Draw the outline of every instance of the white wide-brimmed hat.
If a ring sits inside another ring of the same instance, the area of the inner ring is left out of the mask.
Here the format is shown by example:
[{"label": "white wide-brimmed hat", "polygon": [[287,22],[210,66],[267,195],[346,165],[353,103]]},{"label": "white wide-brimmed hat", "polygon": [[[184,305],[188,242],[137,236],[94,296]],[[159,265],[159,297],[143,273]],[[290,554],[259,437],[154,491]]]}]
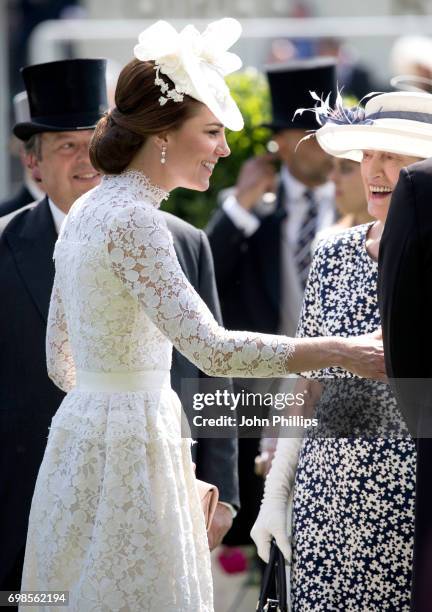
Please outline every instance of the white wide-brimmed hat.
[{"label": "white wide-brimmed hat", "polygon": [[315,134],[320,146],[331,155],[361,162],[364,150],[376,150],[422,158],[432,157],[432,94],[418,92],[392,92],[378,95],[368,100],[364,109],[360,107],[349,109],[343,108],[341,103],[337,103],[336,108],[332,109],[324,102],[314,109],[322,126]]},{"label": "white wide-brimmed hat", "polygon": [[[232,97],[224,77],[240,68],[243,64],[239,57],[227,50],[239,39],[242,29],[240,23],[233,18],[226,18],[210,23],[202,34],[192,25],[188,25],[179,32],[166,21],[158,21],[139,35],[139,42],[134,49],[134,55],[140,61],[155,61],[155,83],[161,90],[160,104],[182,102],[185,94],[205,104],[222,124],[232,130],[237,131],[242,129],[244,124],[240,111]],[[163,75],[169,77],[174,84],[173,90],[164,79]]]}]

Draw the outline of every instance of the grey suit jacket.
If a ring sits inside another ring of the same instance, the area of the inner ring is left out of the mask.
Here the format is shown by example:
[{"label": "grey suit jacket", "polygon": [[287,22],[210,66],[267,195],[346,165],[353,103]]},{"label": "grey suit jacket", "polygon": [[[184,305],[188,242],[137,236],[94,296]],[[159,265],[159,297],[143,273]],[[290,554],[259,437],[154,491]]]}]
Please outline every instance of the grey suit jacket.
[{"label": "grey suit jacket", "polygon": [[[195,228],[182,220],[168,213],[163,213],[166,219],[168,227],[173,236],[175,249],[181,266],[189,281],[206,303],[218,322],[222,323],[222,319],[216,286],[213,259],[208,240],[204,232]],[[237,465],[238,446],[236,438],[204,438],[192,447],[192,453],[197,465],[197,477],[217,485],[220,493],[220,500],[229,503],[238,508],[240,504]],[[190,419],[192,413],[191,398],[187,388],[182,387],[182,379],[204,379],[209,378],[175,349],[171,373],[172,386],[179,395],[186,413]],[[231,381],[227,380],[224,385],[231,388]]]}]

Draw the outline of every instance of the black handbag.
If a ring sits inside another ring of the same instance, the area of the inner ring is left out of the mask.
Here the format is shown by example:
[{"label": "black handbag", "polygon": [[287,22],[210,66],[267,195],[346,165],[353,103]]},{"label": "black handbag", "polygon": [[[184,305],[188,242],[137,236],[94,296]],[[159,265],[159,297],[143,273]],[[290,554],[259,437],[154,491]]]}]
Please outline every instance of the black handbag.
[{"label": "black handbag", "polygon": [[[288,608],[287,603],[287,589],[285,563],[284,557],[277,545],[274,538],[271,543],[269,561],[264,572],[261,588],[259,600],[256,608],[257,612],[287,612]],[[268,597],[271,591],[272,596]]]}]

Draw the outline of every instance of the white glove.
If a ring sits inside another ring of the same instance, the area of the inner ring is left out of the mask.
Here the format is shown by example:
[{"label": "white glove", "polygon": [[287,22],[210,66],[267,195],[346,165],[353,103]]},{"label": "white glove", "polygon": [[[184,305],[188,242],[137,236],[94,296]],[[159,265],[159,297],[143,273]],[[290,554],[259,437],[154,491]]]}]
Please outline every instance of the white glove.
[{"label": "white glove", "polygon": [[289,564],[291,561],[291,545],[290,541],[291,525],[287,525],[288,503],[290,493],[293,488],[299,453],[303,438],[279,438],[276,450],[270,471],[266,479],[264,493],[259,514],[251,532],[251,536],[257,547],[258,554],[263,561],[268,563],[272,536]]}]

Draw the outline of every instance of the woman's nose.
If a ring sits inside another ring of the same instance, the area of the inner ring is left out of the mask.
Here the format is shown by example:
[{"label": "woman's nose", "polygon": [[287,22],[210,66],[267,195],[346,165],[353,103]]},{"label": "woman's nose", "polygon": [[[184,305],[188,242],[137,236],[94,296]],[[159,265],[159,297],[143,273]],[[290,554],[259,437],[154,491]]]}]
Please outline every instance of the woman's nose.
[{"label": "woman's nose", "polygon": [[382,176],[383,172],[382,163],[380,159],[376,158],[371,160],[368,170],[368,175],[369,179],[377,178]]},{"label": "woman's nose", "polygon": [[224,135],[223,141],[219,143],[218,147],[217,148],[217,154],[221,157],[225,157],[229,156],[231,152],[226,140],[225,136]]},{"label": "woman's nose", "polygon": [[328,176],[328,180],[329,180],[335,183],[338,182],[339,178],[339,173],[335,170],[331,170]]}]

